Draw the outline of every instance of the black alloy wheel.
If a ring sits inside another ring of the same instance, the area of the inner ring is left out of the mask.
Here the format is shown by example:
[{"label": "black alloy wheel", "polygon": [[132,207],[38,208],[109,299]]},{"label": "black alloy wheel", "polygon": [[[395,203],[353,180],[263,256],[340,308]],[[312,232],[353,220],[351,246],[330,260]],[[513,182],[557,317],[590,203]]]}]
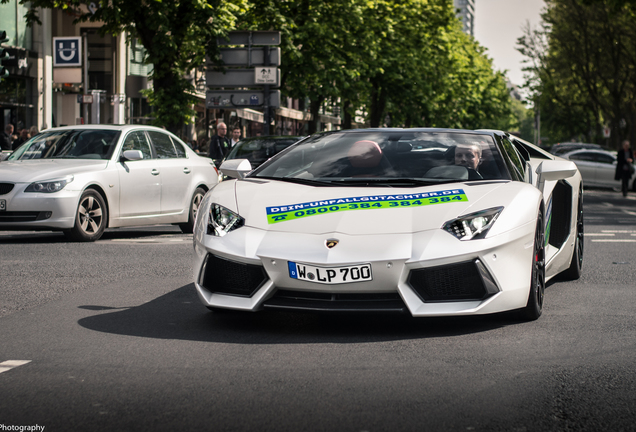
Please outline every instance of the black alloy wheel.
[{"label": "black alloy wheel", "polygon": [[584,243],[584,228],[583,205],[583,191],[580,189],[577,210],[576,233],[575,243],[570,266],[567,270],[562,273],[563,278],[567,280],[576,280],[580,278],[583,261]]},{"label": "black alloy wheel", "polygon": [[530,286],[528,301],[526,307],[521,310],[521,314],[524,319],[529,321],[538,319],[541,316],[543,307],[545,290],[545,229],[543,221],[543,214],[539,212],[535,233]]}]

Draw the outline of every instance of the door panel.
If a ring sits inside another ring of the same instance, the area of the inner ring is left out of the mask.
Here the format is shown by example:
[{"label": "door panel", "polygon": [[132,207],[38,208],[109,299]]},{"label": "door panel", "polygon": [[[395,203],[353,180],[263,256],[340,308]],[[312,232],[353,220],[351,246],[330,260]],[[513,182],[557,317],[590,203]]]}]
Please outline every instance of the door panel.
[{"label": "door panel", "polygon": [[140,150],[144,156],[143,160],[118,162],[118,168],[120,183],[120,218],[156,215],[160,213],[161,195],[161,173],[157,165],[157,160],[152,158],[152,153],[150,145],[144,131],[135,131],[128,134],[123,145],[122,152],[126,150]]},{"label": "door panel", "polygon": [[187,221],[191,195],[194,191],[191,183],[193,178],[189,161],[185,156],[185,151],[181,151],[177,152],[176,145],[182,145],[173,142],[170,136],[164,133],[155,131],[148,132],[157,155],[157,166],[161,173],[162,182],[161,203],[161,214],[167,214],[182,213]]}]

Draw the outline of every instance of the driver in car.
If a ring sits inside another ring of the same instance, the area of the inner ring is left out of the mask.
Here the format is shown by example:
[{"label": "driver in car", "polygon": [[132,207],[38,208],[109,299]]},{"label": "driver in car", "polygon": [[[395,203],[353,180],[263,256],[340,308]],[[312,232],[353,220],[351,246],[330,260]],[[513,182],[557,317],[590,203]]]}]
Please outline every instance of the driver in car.
[{"label": "driver in car", "polygon": [[471,144],[469,145],[461,144],[456,146],[454,158],[456,165],[463,166],[473,170],[478,171],[478,168],[482,161],[482,152],[481,147],[477,144]]}]

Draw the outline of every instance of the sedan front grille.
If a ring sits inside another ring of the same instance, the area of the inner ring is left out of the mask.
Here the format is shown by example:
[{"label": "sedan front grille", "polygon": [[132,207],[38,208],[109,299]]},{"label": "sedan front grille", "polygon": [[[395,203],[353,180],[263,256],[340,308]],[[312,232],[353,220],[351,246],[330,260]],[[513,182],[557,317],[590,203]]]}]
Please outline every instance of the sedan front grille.
[{"label": "sedan front grille", "polygon": [[14,184],[12,183],[0,183],[0,195],[5,195],[9,193],[14,188]]},{"label": "sedan front grille", "polygon": [[6,222],[7,223],[11,223],[30,222],[38,220],[42,220],[46,219],[50,216],[50,212],[43,212],[33,211],[29,212],[23,211],[2,211],[0,214],[0,223]]},{"label": "sedan front grille", "polygon": [[424,302],[481,300],[498,291],[492,280],[483,281],[483,266],[478,260],[435,267],[411,270],[407,281]]},{"label": "sedan front grille", "polygon": [[258,265],[246,264],[230,260],[210,254],[208,254],[205,261],[200,284],[207,290],[213,293],[224,294],[246,297],[251,297],[263,284],[267,279],[267,275],[262,266]]}]

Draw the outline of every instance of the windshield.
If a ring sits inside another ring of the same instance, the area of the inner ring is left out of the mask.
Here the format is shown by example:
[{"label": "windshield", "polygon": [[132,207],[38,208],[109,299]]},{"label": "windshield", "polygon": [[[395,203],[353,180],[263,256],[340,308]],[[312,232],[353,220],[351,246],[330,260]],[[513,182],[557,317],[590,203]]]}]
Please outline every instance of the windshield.
[{"label": "windshield", "polygon": [[257,167],[268,159],[299,140],[301,137],[286,137],[282,138],[262,138],[250,139],[238,142],[228,155],[226,159],[248,159],[253,167]]},{"label": "windshield", "polygon": [[394,130],[388,129],[368,131],[343,131],[315,136],[297,145],[255,170],[250,176],[302,183],[401,186],[444,183],[471,180],[510,180],[509,175],[492,136],[488,134],[459,131],[442,131]]},{"label": "windshield", "polygon": [[9,158],[9,160],[43,159],[66,158],[91,159],[110,159],[118,139],[120,132],[115,130],[62,130],[40,133],[19,148]]}]

